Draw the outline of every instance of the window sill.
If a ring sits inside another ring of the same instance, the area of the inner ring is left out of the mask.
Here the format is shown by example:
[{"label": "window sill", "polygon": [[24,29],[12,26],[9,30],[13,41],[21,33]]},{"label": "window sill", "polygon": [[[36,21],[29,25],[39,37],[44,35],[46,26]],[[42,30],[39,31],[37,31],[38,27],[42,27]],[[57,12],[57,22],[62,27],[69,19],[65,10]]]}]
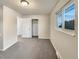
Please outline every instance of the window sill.
[{"label": "window sill", "polygon": [[76,35],[74,30],[70,30],[62,29],[56,29],[56,30],[64,33],[71,36],[75,37],[75,35]]}]

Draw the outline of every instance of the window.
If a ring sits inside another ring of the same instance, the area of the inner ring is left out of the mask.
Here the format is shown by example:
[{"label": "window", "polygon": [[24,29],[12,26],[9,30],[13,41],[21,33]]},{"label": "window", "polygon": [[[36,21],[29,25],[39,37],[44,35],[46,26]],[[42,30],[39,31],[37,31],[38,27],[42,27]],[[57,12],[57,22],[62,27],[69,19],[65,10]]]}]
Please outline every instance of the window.
[{"label": "window", "polygon": [[70,2],[61,9],[63,10],[61,10],[56,13],[56,17],[57,21],[56,20],[57,26],[57,28],[61,28],[62,30],[62,28],[72,30],[76,29],[75,28],[74,19],[75,21],[75,6],[73,2]]},{"label": "window", "polygon": [[70,4],[65,10],[64,17],[65,15],[65,29],[69,29],[74,30],[74,25],[75,13],[75,8],[74,4]]},{"label": "window", "polygon": [[57,24],[58,28],[62,28],[62,11],[61,11],[57,13]]}]

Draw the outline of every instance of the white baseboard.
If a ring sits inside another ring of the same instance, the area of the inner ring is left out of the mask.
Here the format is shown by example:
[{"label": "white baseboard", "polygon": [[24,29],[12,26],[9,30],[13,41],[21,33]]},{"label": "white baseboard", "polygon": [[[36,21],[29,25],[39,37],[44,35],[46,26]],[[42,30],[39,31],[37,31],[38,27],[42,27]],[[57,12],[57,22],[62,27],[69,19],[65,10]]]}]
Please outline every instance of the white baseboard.
[{"label": "white baseboard", "polygon": [[50,39],[47,37],[37,37],[40,39]]},{"label": "white baseboard", "polygon": [[32,38],[32,36],[25,36],[23,35],[20,37],[25,38]]},{"label": "white baseboard", "polygon": [[12,46],[16,43],[17,43],[17,41],[12,44],[0,50],[0,51],[4,51],[11,47]]},{"label": "white baseboard", "polygon": [[[58,59],[62,59],[61,55],[60,54],[56,48],[54,47],[56,51],[56,56],[57,54]],[[52,44],[53,45],[52,41],[51,40],[50,38],[50,40]]]},{"label": "white baseboard", "polygon": [[58,58],[58,59],[62,59],[62,58],[58,51],[56,49],[56,54]]}]

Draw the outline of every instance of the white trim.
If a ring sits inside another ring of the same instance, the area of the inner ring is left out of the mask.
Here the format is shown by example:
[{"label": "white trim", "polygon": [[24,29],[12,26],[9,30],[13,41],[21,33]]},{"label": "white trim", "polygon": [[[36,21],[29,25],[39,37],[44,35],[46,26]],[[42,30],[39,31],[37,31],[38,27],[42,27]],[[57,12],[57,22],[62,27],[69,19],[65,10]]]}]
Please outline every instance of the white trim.
[{"label": "white trim", "polygon": [[37,37],[40,39],[51,39],[48,37]]},{"label": "white trim", "polygon": [[72,30],[68,31],[70,30],[65,30],[57,28],[56,29],[57,31],[62,32],[65,34],[69,35],[73,37],[77,36],[76,35],[75,31]]},{"label": "white trim", "polygon": [[55,47],[54,47],[56,51],[56,56],[57,54],[58,59],[62,59],[61,55],[59,53]]},{"label": "white trim", "polygon": [[16,43],[17,43],[17,41],[12,44],[5,48],[1,49],[1,51],[5,51],[6,50],[12,46]]},{"label": "white trim", "polygon": [[[55,47],[54,45],[53,47],[55,48],[56,54],[58,58],[59,59],[63,59],[58,51]],[[51,40],[50,38],[50,40],[52,44],[53,45],[53,44]]]},{"label": "white trim", "polygon": [[11,47],[12,46],[16,43],[18,42],[16,40],[16,42],[5,48],[1,49],[0,50],[0,51],[4,51]]},{"label": "white trim", "polygon": [[[75,37],[76,33],[75,35],[75,29],[73,30],[66,29],[64,28],[65,24],[64,26],[65,22],[64,24],[65,18],[62,18],[63,19],[62,22],[63,20],[62,27],[63,28],[59,28],[57,24],[57,18],[58,16],[56,14],[56,19],[55,23],[56,27],[55,25],[57,31],[59,31],[72,36]],[[60,10],[55,13],[57,13],[61,11],[62,11],[62,15],[63,13],[62,17],[64,17],[65,12],[64,14],[65,10],[65,9],[74,4],[74,2],[73,1],[69,1],[66,5],[63,6]],[[75,19],[74,18],[74,20],[75,20]]]},{"label": "white trim", "polygon": [[25,38],[31,38],[33,37],[28,37],[23,35],[20,37]]}]

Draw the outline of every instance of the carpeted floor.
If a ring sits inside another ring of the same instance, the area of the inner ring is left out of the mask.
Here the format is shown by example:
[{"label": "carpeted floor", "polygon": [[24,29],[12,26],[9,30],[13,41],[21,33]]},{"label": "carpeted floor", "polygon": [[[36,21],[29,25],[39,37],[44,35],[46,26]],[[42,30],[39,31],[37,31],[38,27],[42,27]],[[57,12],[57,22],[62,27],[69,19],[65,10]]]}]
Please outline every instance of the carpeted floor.
[{"label": "carpeted floor", "polygon": [[18,40],[20,41],[18,42],[14,45],[5,51],[4,52],[0,52],[0,59],[57,59],[57,57],[55,53],[55,51],[50,41],[51,40],[39,39],[34,38],[32,39],[25,39],[19,38]]}]

